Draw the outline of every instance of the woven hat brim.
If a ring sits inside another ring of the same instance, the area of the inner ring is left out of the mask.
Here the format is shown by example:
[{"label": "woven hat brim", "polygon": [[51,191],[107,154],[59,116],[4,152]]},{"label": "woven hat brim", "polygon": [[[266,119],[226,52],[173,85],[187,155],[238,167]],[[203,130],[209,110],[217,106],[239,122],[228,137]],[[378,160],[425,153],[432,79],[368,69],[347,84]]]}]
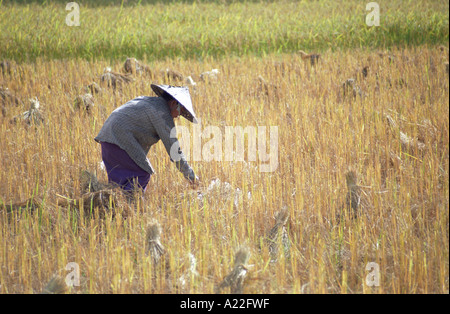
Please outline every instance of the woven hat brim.
[{"label": "woven hat brim", "polygon": [[[151,84],[151,87],[154,92],[160,97],[166,92],[167,93],[180,103],[184,110],[182,110],[181,115],[189,121],[196,124],[199,122],[195,116],[195,113],[191,112],[191,109],[193,112],[193,110],[190,98],[189,91],[188,87],[182,87],[166,85],[161,85]],[[184,101],[172,93],[171,92],[172,87],[173,88],[183,88],[187,89],[187,92],[189,96],[189,103],[188,105],[183,103]],[[187,108],[190,107],[192,108]]]}]

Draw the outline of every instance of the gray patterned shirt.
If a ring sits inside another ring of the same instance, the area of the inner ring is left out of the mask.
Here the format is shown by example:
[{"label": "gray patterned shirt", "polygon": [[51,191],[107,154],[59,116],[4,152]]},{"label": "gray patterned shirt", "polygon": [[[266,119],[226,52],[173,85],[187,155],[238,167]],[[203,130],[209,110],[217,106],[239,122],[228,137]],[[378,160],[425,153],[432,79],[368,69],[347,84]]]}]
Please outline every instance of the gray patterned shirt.
[{"label": "gray patterned shirt", "polygon": [[180,148],[178,140],[176,136],[175,125],[166,101],[161,97],[155,97],[139,96],[114,110],[105,122],[99,133],[95,139],[98,142],[106,142],[118,145],[121,149],[125,150],[128,154],[136,163],[140,167],[148,173],[153,174],[154,170],[147,157],[150,147],[157,143],[161,139],[169,155],[185,178],[194,181],[195,175]]}]

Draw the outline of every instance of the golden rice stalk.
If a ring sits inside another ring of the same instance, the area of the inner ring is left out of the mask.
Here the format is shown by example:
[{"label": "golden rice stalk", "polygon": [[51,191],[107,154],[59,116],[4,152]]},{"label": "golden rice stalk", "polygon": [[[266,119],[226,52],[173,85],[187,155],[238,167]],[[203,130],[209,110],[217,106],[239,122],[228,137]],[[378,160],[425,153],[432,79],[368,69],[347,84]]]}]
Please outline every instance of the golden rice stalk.
[{"label": "golden rice stalk", "polygon": [[67,288],[66,281],[65,283],[64,279],[57,275],[53,276],[44,288],[41,294],[62,294],[66,292]]},{"label": "golden rice stalk", "polygon": [[379,52],[378,54],[380,58],[387,58],[390,64],[391,63],[395,61],[395,56],[391,54],[388,52]]},{"label": "golden rice stalk", "polygon": [[290,244],[289,237],[286,225],[288,221],[289,217],[289,212],[287,208],[284,208],[276,215],[275,220],[275,224],[273,228],[269,232],[266,239],[268,243],[269,247],[269,251],[272,257],[272,262],[276,262],[278,258],[278,249],[280,241],[283,245],[286,258],[289,256]]},{"label": "golden rice stalk", "polygon": [[161,232],[161,228],[159,224],[156,222],[152,222],[148,224],[146,232],[147,249],[147,253],[149,253],[155,263],[158,263],[161,259],[161,257],[165,254],[165,250],[163,246],[160,241]]},{"label": "golden rice stalk", "polygon": [[223,280],[216,288],[216,293],[220,293],[224,288],[229,287],[232,294],[243,294],[244,282],[245,278],[248,272],[248,268],[247,264],[250,257],[250,250],[246,247],[242,247],[236,252],[235,257],[234,266],[232,270]]},{"label": "golden rice stalk", "polygon": [[287,72],[291,71],[292,65],[285,62],[282,62],[276,61],[272,63],[274,71],[282,76],[285,76]]}]

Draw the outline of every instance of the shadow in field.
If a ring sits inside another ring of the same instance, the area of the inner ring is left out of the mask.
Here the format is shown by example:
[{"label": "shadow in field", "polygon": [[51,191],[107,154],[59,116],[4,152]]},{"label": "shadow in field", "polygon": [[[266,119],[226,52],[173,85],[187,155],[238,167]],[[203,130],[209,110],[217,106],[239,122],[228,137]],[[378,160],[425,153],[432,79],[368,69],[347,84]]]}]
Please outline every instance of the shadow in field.
[{"label": "shadow in field", "polygon": [[44,0],[17,0],[13,1],[9,0],[6,0],[2,2],[4,5],[13,4],[39,4],[44,5],[54,3],[65,5],[70,2],[75,2],[82,6],[94,7],[113,6],[130,6],[152,4],[164,4],[181,3],[190,4],[195,2],[199,3],[210,3],[229,4],[243,2],[252,2],[256,3],[260,2],[265,3],[272,2],[275,0],[80,0],[76,1],[70,0],[54,0],[50,1]]}]

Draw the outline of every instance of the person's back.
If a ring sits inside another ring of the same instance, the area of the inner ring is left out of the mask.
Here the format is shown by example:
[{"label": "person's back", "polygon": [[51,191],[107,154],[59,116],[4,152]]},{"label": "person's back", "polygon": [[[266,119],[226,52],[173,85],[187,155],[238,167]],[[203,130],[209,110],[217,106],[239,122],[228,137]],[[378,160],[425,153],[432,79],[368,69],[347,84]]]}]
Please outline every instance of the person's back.
[{"label": "person's back", "polygon": [[[179,116],[173,113],[172,107],[179,104],[176,99],[168,101],[162,97],[155,97],[139,96],[114,110],[105,122],[95,140],[102,144],[102,157],[108,173],[109,180],[117,183],[126,190],[132,189],[132,180],[137,180],[141,188],[145,189],[148,182],[154,171],[147,157],[150,148],[161,139],[172,161],[176,161],[176,166],[191,183],[199,179],[188,164],[181,150],[175,131],[174,117]],[[194,113],[189,113],[194,117]]]}]

